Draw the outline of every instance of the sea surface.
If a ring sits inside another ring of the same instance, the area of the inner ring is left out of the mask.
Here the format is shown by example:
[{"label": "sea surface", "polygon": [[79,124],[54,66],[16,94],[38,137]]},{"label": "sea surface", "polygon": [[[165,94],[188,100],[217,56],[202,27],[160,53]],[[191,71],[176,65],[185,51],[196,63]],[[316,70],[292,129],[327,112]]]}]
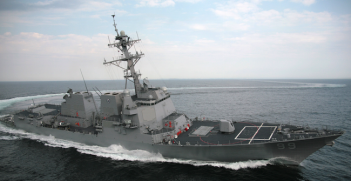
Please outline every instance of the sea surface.
[{"label": "sea surface", "polygon": [[[7,127],[0,123],[0,180],[167,180],[285,180],[351,180],[351,80],[344,80],[150,80],[151,85],[155,87],[166,86],[178,111],[186,114],[191,118],[198,117],[208,119],[228,119],[236,121],[254,121],[286,123],[321,128],[326,125],[329,129],[341,129],[347,132],[336,140],[334,147],[326,146],[311,155],[298,166],[286,166],[275,160],[255,160],[235,163],[211,162],[165,158],[162,155],[141,150],[127,150],[119,145],[112,145],[108,147],[90,146],[49,136],[38,135]],[[58,81],[54,82],[0,82],[0,117],[18,110],[26,109],[32,104],[46,103],[61,104],[64,93],[71,87],[74,91],[84,91],[85,87],[83,81]],[[92,87],[97,87],[101,92],[116,91],[124,91],[124,81],[120,80],[110,81],[87,81],[88,90],[92,91]],[[96,102],[100,102],[95,93]]]}]

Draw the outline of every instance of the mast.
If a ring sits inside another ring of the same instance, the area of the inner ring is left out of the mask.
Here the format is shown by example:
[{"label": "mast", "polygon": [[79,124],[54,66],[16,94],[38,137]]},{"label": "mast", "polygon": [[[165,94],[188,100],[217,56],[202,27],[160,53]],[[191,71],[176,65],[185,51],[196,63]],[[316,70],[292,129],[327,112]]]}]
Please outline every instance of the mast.
[{"label": "mast", "polygon": [[[142,41],[138,38],[137,40],[133,40],[128,36],[127,36],[123,30],[122,30],[119,35],[117,28],[116,27],[115,18],[114,20],[115,15],[112,15],[114,23],[113,25],[117,34],[115,38],[115,42],[114,43],[110,43],[108,44],[109,48],[113,48],[115,47],[120,50],[123,54],[119,57],[113,58],[113,60],[108,62],[105,60],[103,64],[106,65],[114,65],[120,68],[124,69],[125,87],[126,90],[127,86],[127,82],[128,80],[133,82],[134,84],[135,92],[137,96],[141,93],[142,89],[139,79],[141,75],[140,72],[136,72],[135,70],[135,66],[136,64],[144,54],[141,52],[137,52],[136,50],[136,54],[129,53],[129,49],[136,43]],[[127,62],[127,66],[126,68],[121,66],[120,63],[123,61]],[[133,80],[133,81],[129,79],[130,78],[134,79]]]}]

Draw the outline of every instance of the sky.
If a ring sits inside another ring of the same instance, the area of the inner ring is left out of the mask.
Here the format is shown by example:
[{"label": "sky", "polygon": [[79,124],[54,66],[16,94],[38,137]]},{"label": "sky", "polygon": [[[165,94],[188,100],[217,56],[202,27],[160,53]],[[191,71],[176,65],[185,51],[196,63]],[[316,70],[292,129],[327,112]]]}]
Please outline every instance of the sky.
[{"label": "sky", "polygon": [[116,0],[110,1],[76,0],[0,0],[0,81],[44,81],[81,80],[81,69],[86,80],[110,80],[123,78],[123,71],[116,67],[102,65],[104,59],[110,61],[121,53],[107,45],[116,34],[113,25],[112,13],[116,15],[115,19],[119,31],[124,30],[128,36],[134,39],[138,37],[143,40],[130,49],[131,53],[141,50],[145,55],[136,65],[136,69],[141,71],[142,78],[159,79],[351,79],[351,1],[345,0],[245,0],[218,1],[208,0]]}]

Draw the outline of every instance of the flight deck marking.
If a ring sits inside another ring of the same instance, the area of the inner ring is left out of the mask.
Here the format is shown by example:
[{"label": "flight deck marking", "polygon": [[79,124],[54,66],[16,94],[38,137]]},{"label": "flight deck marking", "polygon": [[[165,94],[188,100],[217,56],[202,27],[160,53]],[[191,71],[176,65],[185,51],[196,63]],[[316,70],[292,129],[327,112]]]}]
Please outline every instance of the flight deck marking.
[{"label": "flight deck marking", "polygon": [[[263,128],[265,127],[269,127],[274,128],[270,135],[271,136],[267,139],[253,139],[254,141],[256,140],[260,141],[259,140],[263,141],[266,140],[271,140],[272,137],[274,133],[277,128],[277,126],[259,126]],[[239,140],[246,140],[251,139],[251,137],[249,138],[238,138],[243,130],[246,128],[254,127],[259,128],[256,126],[245,126],[234,139]]]},{"label": "flight deck marking", "polygon": [[257,130],[253,137],[251,139],[249,143],[248,143],[249,145],[254,138],[264,123],[263,122]]},{"label": "flight deck marking", "polygon": [[[241,143],[244,141],[251,139],[249,138],[247,139],[245,139],[241,141],[238,141],[233,143],[225,144],[221,144],[224,145],[230,145],[234,144]],[[207,144],[214,145],[219,145],[219,143],[217,144],[218,143],[213,143],[207,142],[203,140],[202,139],[200,135],[199,139],[203,142]],[[241,123],[243,123],[254,125],[249,127],[254,127],[259,128],[257,126],[251,123],[243,122]],[[214,125],[217,126],[219,125]]]},{"label": "flight deck marking", "polygon": [[277,127],[276,125],[268,140],[270,140],[274,133]]},{"label": "flight deck marking", "polygon": [[246,125],[239,133],[235,138],[236,140],[237,138],[242,132],[246,127]]}]

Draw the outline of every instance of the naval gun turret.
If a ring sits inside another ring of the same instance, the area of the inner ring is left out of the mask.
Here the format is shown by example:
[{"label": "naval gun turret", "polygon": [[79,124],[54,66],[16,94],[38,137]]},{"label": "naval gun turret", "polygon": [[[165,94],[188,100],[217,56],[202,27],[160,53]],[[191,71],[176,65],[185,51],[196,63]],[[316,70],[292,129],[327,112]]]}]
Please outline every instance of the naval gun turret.
[{"label": "naval gun turret", "polygon": [[228,120],[223,120],[223,119],[219,121],[220,123],[219,122],[220,131],[221,133],[228,134],[232,133],[236,130],[235,129],[233,122]]}]

